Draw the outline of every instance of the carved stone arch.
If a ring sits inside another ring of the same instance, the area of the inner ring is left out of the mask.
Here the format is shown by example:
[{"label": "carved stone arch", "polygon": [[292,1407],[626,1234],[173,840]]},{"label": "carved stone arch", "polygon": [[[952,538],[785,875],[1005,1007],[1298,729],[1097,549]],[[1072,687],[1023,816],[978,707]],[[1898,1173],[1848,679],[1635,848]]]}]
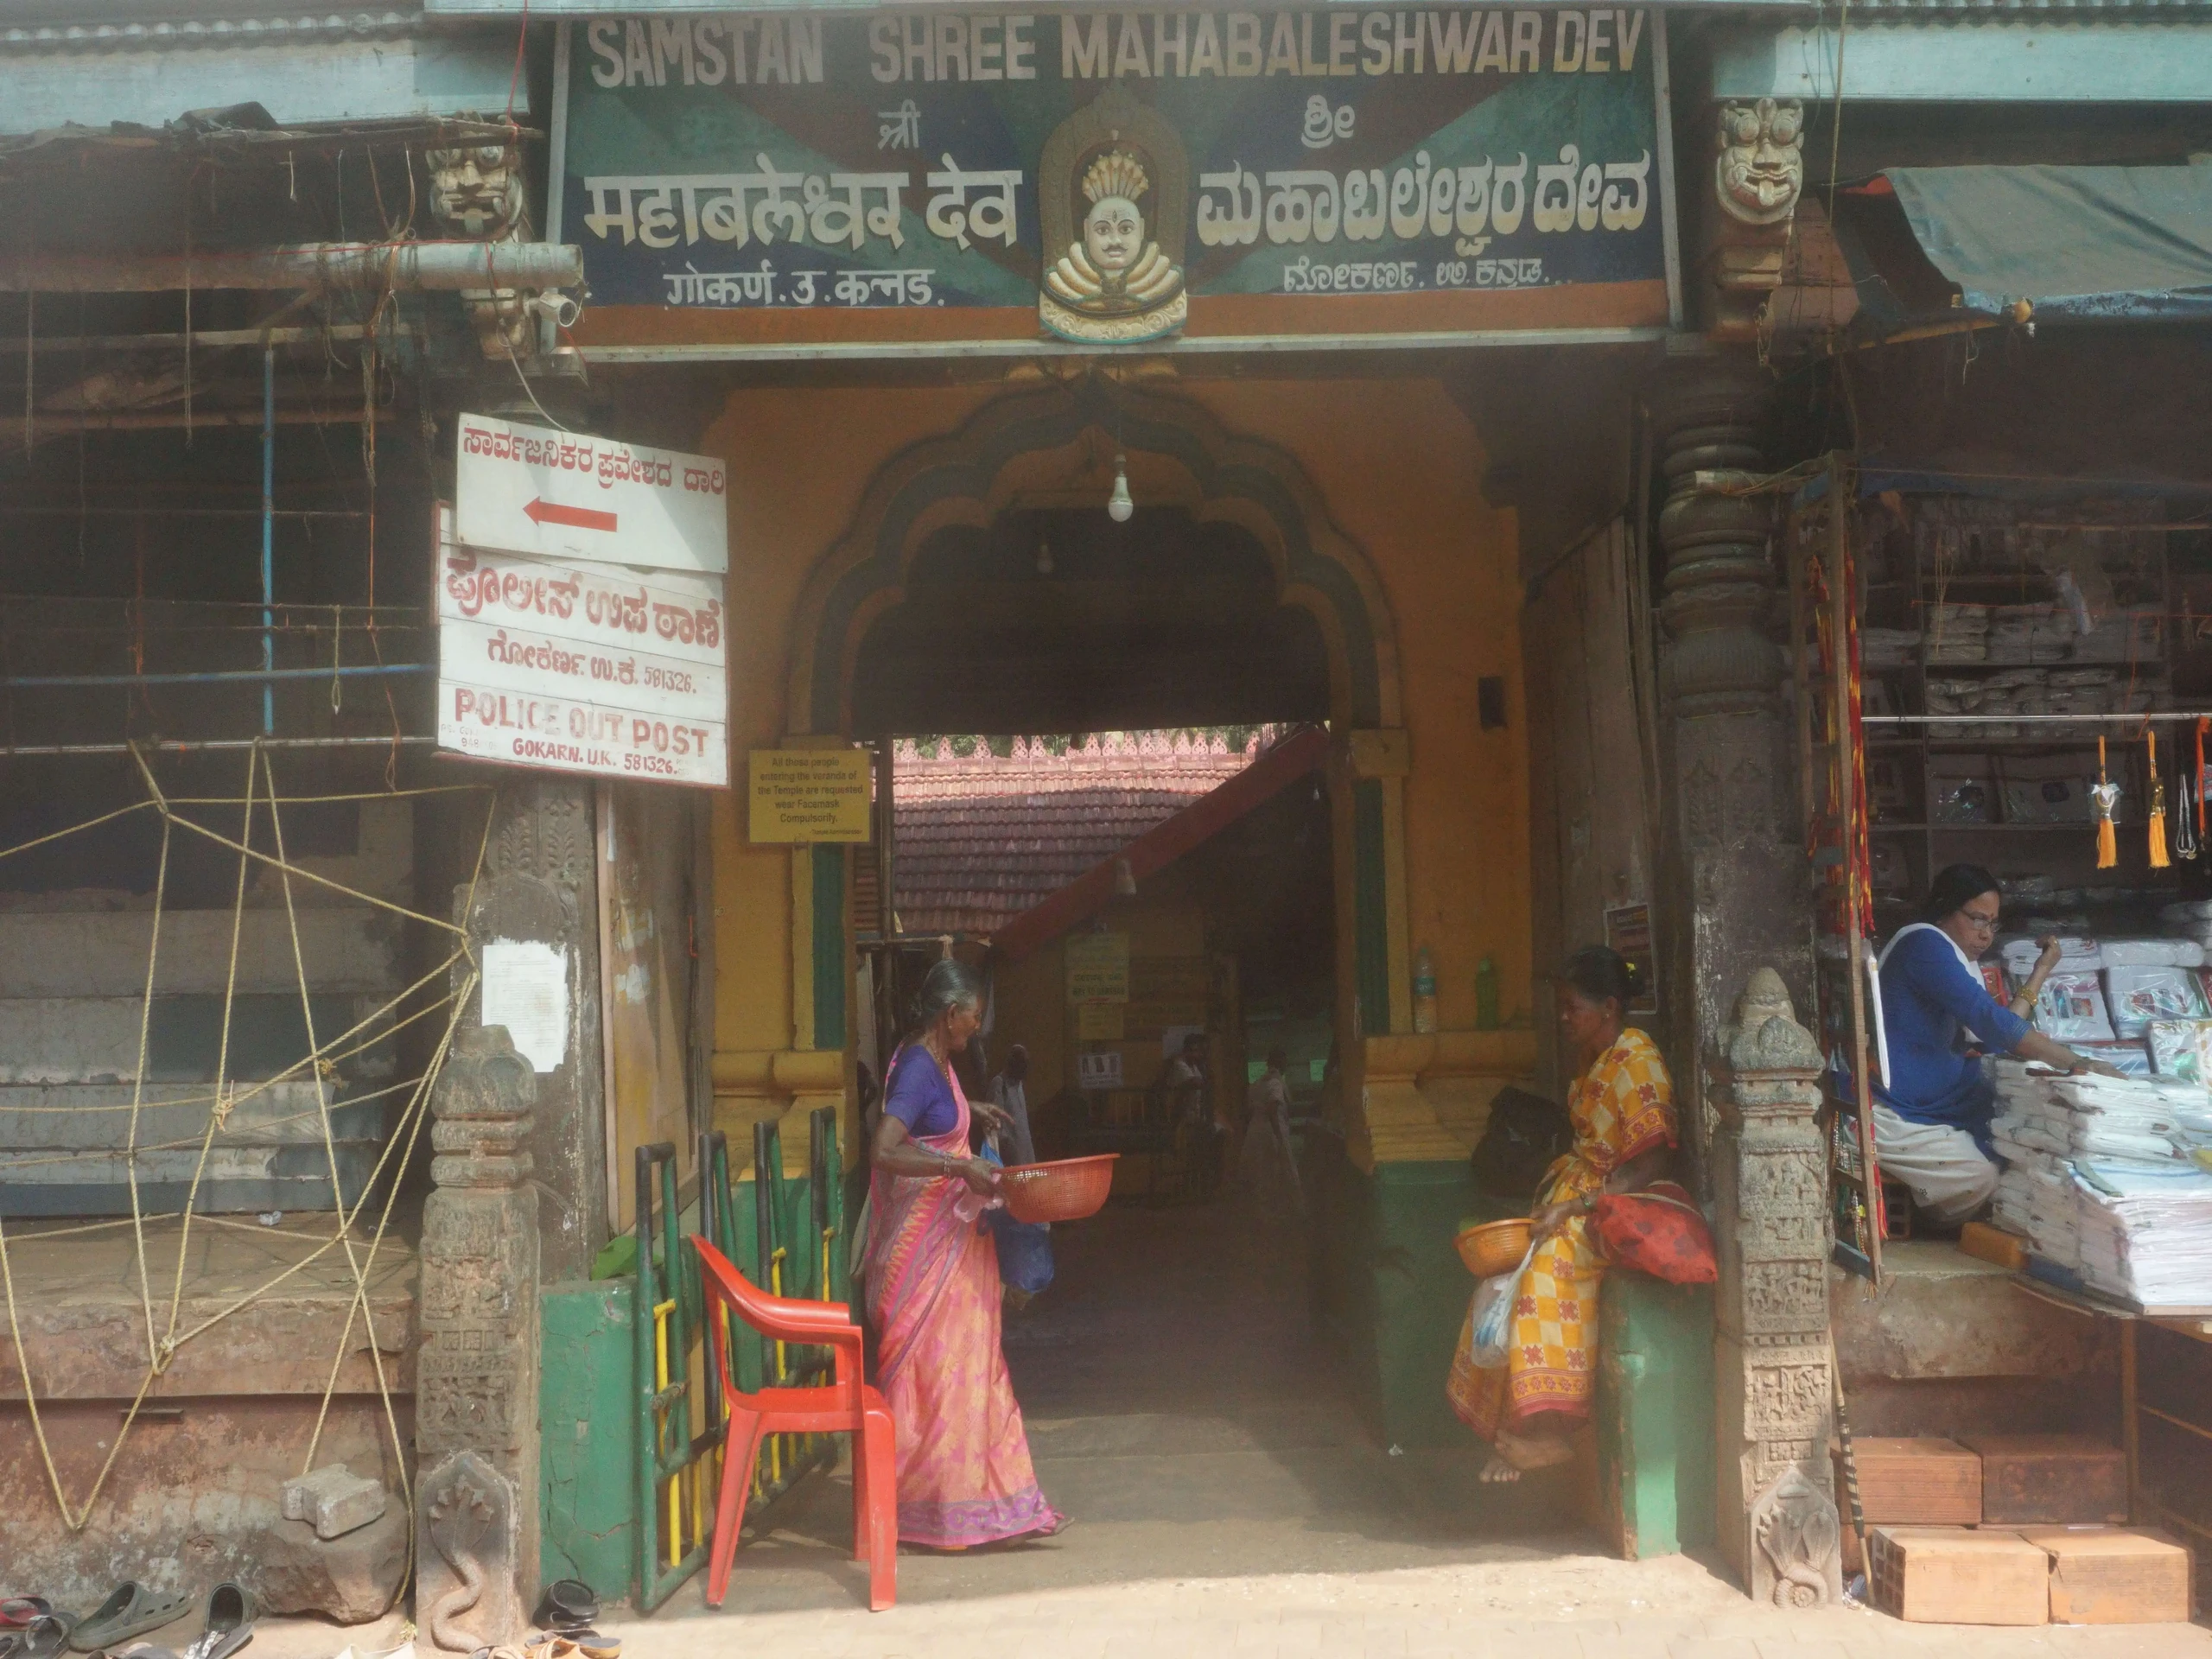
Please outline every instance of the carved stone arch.
[{"label": "carved stone arch", "polygon": [[1182,506],[1200,522],[1233,524],[1250,533],[1268,554],[1282,603],[1304,610],[1316,620],[1329,654],[1332,720],[1344,729],[1398,726],[1402,721],[1395,629],[1382,586],[1363,550],[1332,519],[1319,491],[1293,455],[1270,443],[1231,434],[1204,407],[1182,397],[1115,389],[1090,380],[996,400],[951,434],[916,442],[878,470],[847,530],[811,571],[796,616],[786,725],[794,735],[847,731],[855,657],[871,623],[903,599],[912,563],[933,532],[952,525],[984,527],[1018,498],[1095,480],[1099,454],[1126,454],[1135,488],[1147,504]]}]

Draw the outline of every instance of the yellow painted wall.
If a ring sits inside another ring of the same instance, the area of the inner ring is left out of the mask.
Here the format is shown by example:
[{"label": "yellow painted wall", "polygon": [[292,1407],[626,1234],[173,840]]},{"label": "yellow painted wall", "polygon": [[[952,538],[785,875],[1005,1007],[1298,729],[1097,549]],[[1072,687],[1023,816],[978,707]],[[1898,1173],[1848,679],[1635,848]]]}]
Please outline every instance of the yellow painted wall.
[{"label": "yellow painted wall", "polygon": [[[1428,945],[1437,968],[1440,1026],[1447,1030],[1474,1026],[1474,966],[1485,952],[1497,960],[1501,1015],[1529,1006],[1527,751],[1520,688],[1518,622],[1522,598],[1512,513],[1487,505],[1478,488],[1485,461],[1471,424],[1435,381],[1382,381],[1252,382],[1206,388],[1203,399],[1232,429],[1291,449],[1320,489],[1336,521],[1365,551],[1379,574],[1396,623],[1412,768],[1405,785],[1408,950]],[[1479,730],[1475,687],[1483,675],[1504,677],[1509,696],[1509,726],[1501,733]]]},{"label": "yellow painted wall", "polygon": [[[1435,959],[1442,1027],[1472,1027],[1475,963],[1485,953],[1497,958],[1503,1014],[1531,1007],[1526,749],[1516,632],[1520,601],[1511,513],[1488,506],[1477,487],[1485,463],[1471,425],[1436,382],[1398,378],[1148,384],[1202,405],[1233,435],[1271,442],[1297,458],[1344,533],[1363,550],[1379,580],[1396,634],[1412,770],[1404,785],[1405,950],[1427,945]],[[728,458],[731,471],[732,549],[730,596],[733,760],[782,736],[792,649],[791,619],[809,571],[844,531],[876,471],[909,444],[951,434],[997,393],[988,386],[949,388],[739,388],[694,448]],[[729,1127],[776,1107],[769,1056],[792,1046],[791,874],[786,849],[748,848],[734,797],[716,805],[717,1098],[753,1103],[731,1115]],[[1478,731],[1475,685],[1484,674],[1505,679],[1511,719],[1503,733]],[[1142,460],[1132,455],[1132,486],[1144,493]]]}]

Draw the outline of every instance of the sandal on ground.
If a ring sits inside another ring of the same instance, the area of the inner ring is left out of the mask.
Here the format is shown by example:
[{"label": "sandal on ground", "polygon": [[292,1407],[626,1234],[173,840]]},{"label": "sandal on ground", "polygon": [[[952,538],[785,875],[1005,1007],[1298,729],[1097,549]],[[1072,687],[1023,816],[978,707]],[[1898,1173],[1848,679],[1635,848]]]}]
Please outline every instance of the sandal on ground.
[{"label": "sandal on ground", "polygon": [[226,1581],[214,1586],[206,1600],[203,1634],[188,1647],[182,1659],[228,1659],[253,1640],[257,1609],[250,1593],[236,1581]]},{"label": "sandal on ground", "polygon": [[31,1596],[0,1599],[0,1626],[25,1627],[39,1617],[52,1615],[52,1604],[43,1598]]},{"label": "sandal on ground", "polygon": [[619,1636],[609,1636],[590,1629],[575,1629],[564,1631],[567,1639],[573,1643],[583,1659],[620,1659],[623,1646],[622,1640]]},{"label": "sandal on ground", "polygon": [[554,1581],[545,1588],[535,1616],[537,1624],[546,1631],[561,1632],[586,1629],[594,1624],[600,1614],[600,1602],[589,1586],[577,1580],[569,1579]]},{"label": "sandal on ground", "polygon": [[68,1645],[85,1654],[118,1647],[132,1637],[174,1623],[188,1611],[192,1598],[183,1593],[167,1595],[156,1593],[137,1581],[128,1580],[119,1585],[99,1607],[69,1632]]},{"label": "sandal on ground", "polygon": [[17,1659],[56,1659],[67,1650],[71,1624],[66,1617],[51,1613],[34,1618],[19,1633],[20,1641]]}]

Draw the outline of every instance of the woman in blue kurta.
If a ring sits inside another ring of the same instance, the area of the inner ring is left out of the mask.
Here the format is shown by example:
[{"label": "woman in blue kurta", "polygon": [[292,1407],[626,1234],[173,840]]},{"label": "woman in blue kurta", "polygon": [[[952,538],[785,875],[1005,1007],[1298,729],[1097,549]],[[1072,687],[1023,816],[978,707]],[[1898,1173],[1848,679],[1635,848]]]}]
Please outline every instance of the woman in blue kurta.
[{"label": "woman in blue kurta", "polygon": [[2046,938],[2034,971],[2008,1006],[1991,996],[1975,964],[1993,943],[2001,905],[1996,878],[1982,867],[1961,864],[1938,874],[1919,920],[1898,931],[1880,955],[1878,968],[1888,1083],[1874,1091],[1876,1149],[1883,1173],[1908,1185],[1918,1207],[1940,1226],[1970,1220],[1989,1199],[1999,1177],[1988,1128],[1994,1112],[1994,1090],[1967,1045],[2012,1053],[2064,1071],[2120,1074],[2108,1065],[2087,1059],[2033,1029],[2026,1019],[2060,953],[2056,938]]}]

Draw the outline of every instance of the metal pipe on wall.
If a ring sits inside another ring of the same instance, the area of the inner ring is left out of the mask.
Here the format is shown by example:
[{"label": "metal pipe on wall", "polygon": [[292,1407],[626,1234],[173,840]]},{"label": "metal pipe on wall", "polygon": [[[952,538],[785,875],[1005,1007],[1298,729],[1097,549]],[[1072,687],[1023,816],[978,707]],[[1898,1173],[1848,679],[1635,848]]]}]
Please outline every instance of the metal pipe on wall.
[{"label": "metal pipe on wall", "polygon": [[149,741],[0,747],[0,759],[101,756],[156,753],[180,753],[208,751],[234,751],[252,748],[295,750],[434,747],[437,740],[431,735],[402,734],[398,735],[205,740],[173,740]]},{"label": "metal pipe on wall", "polygon": [[433,241],[374,244],[314,244],[259,249],[194,251],[192,254],[79,255],[33,251],[0,257],[0,292],[138,293],[218,289],[351,289],[398,292],[507,289],[536,290],[575,286],[583,281],[580,247],[553,243]]},{"label": "metal pipe on wall", "polygon": [[415,675],[435,671],[433,664],[383,664],[318,668],[213,671],[79,676],[32,676],[0,678],[0,689],[59,689],[89,687],[243,683],[263,683],[281,681]]},{"label": "metal pipe on wall", "polygon": [[[265,677],[274,671],[273,525],[274,522],[273,474],[275,430],[275,350],[273,345],[264,346],[264,423],[262,438],[262,518],[261,521],[262,666]],[[262,690],[262,728],[264,735],[274,734],[274,686],[264,680]]]}]

